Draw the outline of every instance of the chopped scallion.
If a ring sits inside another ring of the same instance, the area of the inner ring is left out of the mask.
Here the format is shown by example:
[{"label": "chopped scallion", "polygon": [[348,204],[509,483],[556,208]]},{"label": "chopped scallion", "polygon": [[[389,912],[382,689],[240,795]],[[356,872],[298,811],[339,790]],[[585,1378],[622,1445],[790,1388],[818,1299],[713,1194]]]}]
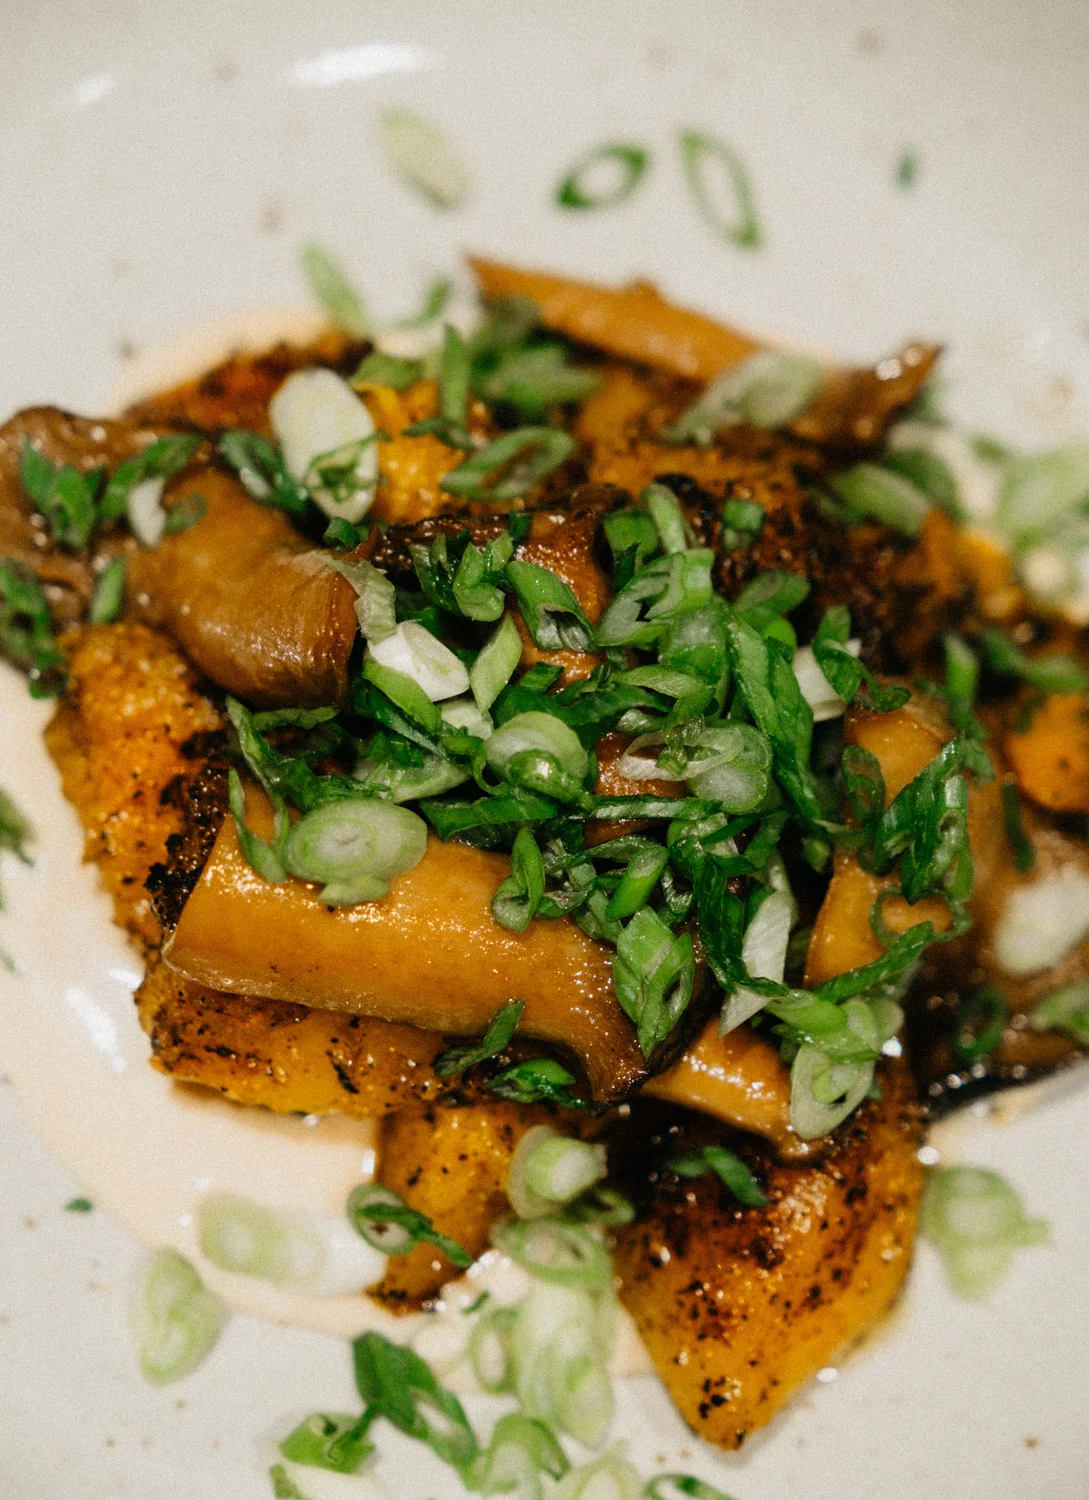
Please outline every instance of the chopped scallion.
[{"label": "chopped scallion", "polygon": [[442,1251],[458,1268],[465,1269],[472,1264],[472,1257],[453,1239],[435,1229],[430,1219],[412,1208],[394,1191],[380,1184],[369,1184],[356,1187],[349,1196],[347,1207],[348,1219],[359,1234],[369,1245],[387,1255],[408,1253],[419,1243],[431,1244]]},{"label": "chopped scallion", "polygon": [[392,879],[416,866],[426,853],[426,826],[421,818],[405,808],[372,798],[358,800],[342,799],[319,806],[293,824],[283,846],[283,861],[289,872],[305,880],[324,883],[319,897],[326,905],[337,906],[385,899]]},{"label": "chopped scallion", "polygon": [[480,1062],[491,1058],[502,1052],[513,1038],[524,1008],[524,1001],[512,1000],[501,1008],[492,1019],[479,1044],[449,1048],[437,1056],[433,1065],[435,1073],[440,1077],[452,1076]]},{"label": "chopped scallion", "polygon": [[1033,1031],[1057,1030],[1064,1032],[1081,1045],[1089,1046],[1089,981],[1081,980],[1062,986],[1046,995],[1034,1005],[1028,1016],[1028,1024]]},{"label": "chopped scallion", "polygon": [[208,1353],[218,1338],[227,1311],[220,1299],[206,1289],[194,1267],[175,1250],[161,1249],[150,1255],[143,1268],[131,1307],[132,1328],[143,1376],[152,1384],[167,1384],[191,1372]]},{"label": "chopped scallion", "polygon": [[87,620],[94,626],[113,622],[120,614],[123,602],[126,576],[126,562],[124,556],[118,555],[110,561],[97,578]]},{"label": "chopped scallion", "polygon": [[505,615],[481,649],[469,670],[469,684],[475,701],[481,712],[487,712],[514,672],[522,653],[522,641],[511,615]]},{"label": "chopped scallion", "polygon": [[331,321],[354,338],[361,339],[369,337],[371,330],[370,318],[362,298],[334,257],[319,243],[311,243],[304,247],[300,256],[302,270],[312,293]]},{"label": "chopped scallion", "polygon": [[1042,1243],[1049,1235],[1046,1221],[1028,1219],[1020,1196],[1000,1175],[982,1168],[963,1166],[933,1170],[924,1192],[920,1228],[939,1248],[954,1291],[965,1298],[984,1299],[992,1294],[1004,1278],[1018,1249]]},{"label": "chopped scallion", "polygon": [[51,613],[42,587],[35,574],[22,563],[11,559],[1,559],[0,564],[0,649],[15,665],[28,673],[30,695],[37,698],[56,696],[64,690],[66,661],[55,642]]},{"label": "chopped scallion", "polygon": [[437,207],[451,209],[460,205],[469,193],[470,179],[468,169],[460,152],[438,126],[418,113],[407,109],[388,109],[379,116],[380,136],[388,158],[401,175]]},{"label": "chopped scallion", "polygon": [[517,498],[525,494],[570,457],[575,448],[575,439],[563,429],[544,426],[529,426],[515,429],[502,435],[475,452],[442,478],[441,489],[462,499],[501,502]]},{"label": "chopped scallion", "polygon": [[[732,146],[720,138],[703,132],[689,130],[681,133],[679,144],[685,177],[696,207],[710,228],[723,239],[745,248],[756,249],[762,244],[762,235],[749,176],[740,158]],[[716,171],[725,184],[726,194],[713,182]],[[724,196],[731,201],[723,208]]]},{"label": "chopped scallion", "polygon": [[635,190],[647,170],[650,158],[646,148],[632,144],[611,143],[592,148],[565,176],[556,190],[556,202],[560,207],[575,210],[587,210],[613,206],[627,199]]},{"label": "chopped scallion", "polygon": [[724,1147],[711,1145],[694,1150],[669,1160],[668,1169],[684,1178],[697,1178],[711,1171],[740,1202],[756,1207],[766,1206],[769,1200],[757,1183],[751,1171],[738,1155]]}]

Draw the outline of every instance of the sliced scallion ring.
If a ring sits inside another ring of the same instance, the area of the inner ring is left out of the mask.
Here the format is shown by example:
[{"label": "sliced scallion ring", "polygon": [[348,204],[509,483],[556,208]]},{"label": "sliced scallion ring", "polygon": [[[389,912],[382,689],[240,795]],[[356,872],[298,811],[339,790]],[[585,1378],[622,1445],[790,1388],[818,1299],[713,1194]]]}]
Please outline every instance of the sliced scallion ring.
[{"label": "sliced scallion ring", "polygon": [[291,873],[305,880],[324,883],[319,899],[329,905],[338,906],[385,899],[391,879],[415,867],[426,854],[426,825],[420,817],[406,809],[374,798],[339,800],[321,805],[294,823],[284,843],[284,863]]},{"label": "sliced scallion ring", "polygon": [[[745,248],[755,249],[761,245],[762,235],[749,176],[736,150],[721,138],[700,131],[684,131],[679,141],[684,173],[697,208],[709,227],[722,238]],[[723,207],[721,190],[716,188],[712,175],[716,170],[724,182],[730,202],[729,207]]]},{"label": "sliced scallion ring", "polygon": [[326,515],[358,524],[370,509],[378,479],[377,429],[366,407],[349,384],[329,368],[316,367],[297,370],[287,377],[269,402],[269,418],[281,448],[287,470]]},{"label": "sliced scallion ring", "polygon": [[641,146],[624,143],[609,143],[592,148],[566,175],[556,190],[556,202],[561,207],[574,210],[589,210],[613,206],[627,199],[635,190],[649,166],[649,153]]},{"label": "sliced scallion ring", "polygon": [[501,775],[505,775],[515,757],[527,751],[540,751],[552,757],[563,771],[577,783],[584,782],[589,770],[589,757],[576,733],[555,715],[531,709],[508,720],[493,733],[487,742],[485,753],[489,764]]},{"label": "sliced scallion ring", "polygon": [[468,1354],[475,1378],[487,1394],[500,1394],[511,1389],[513,1378],[511,1343],[511,1334],[516,1316],[515,1308],[499,1307],[484,1311],[478,1318],[470,1336]]},{"label": "sliced scallion ring", "polygon": [[147,1259],[138,1282],[131,1308],[131,1322],[142,1374],[151,1384],[165,1384],[192,1372],[216,1342],[226,1314],[223,1302],[204,1287],[196,1270],[183,1256],[171,1249],[158,1249]]},{"label": "sliced scallion ring", "polygon": [[393,803],[402,803],[428,797],[437,796],[462,784],[469,778],[469,771],[457,763],[444,757],[424,753],[422,766],[404,766],[387,760],[379,762],[369,759],[360,760],[352,774],[357,780],[380,795],[388,796]]},{"label": "sliced scallion ring", "polygon": [[201,1253],[219,1269],[270,1281],[314,1296],[346,1295],[361,1292],[382,1276],[386,1262],[359,1238],[343,1216],[275,1210],[236,1194],[218,1193],[202,1197],[196,1214]]},{"label": "sliced scallion ring", "polygon": [[540,1475],[544,1472],[559,1480],[571,1466],[552,1432],[544,1423],[519,1412],[511,1412],[502,1417],[496,1425],[487,1449],[474,1463],[471,1479],[472,1488],[486,1498],[504,1494],[512,1500],[541,1500],[543,1492]]},{"label": "sliced scallion ring", "polygon": [[641,1500],[645,1493],[642,1475],[617,1447],[599,1458],[570,1471],[553,1492],[552,1500]]},{"label": "sliced scallion ring", "polygon": [[[601,1441],[613,1414],[613,1393],[607,1365],[615,1330],[615,1304],[610,1286],[597,1291],[578,1289],[535,1278],[529,1291],[518,1306],[510,1338],[515,1394],[527,1414],[569,1433],[579,1441],[594,1447]],[[537,1221],[525,1228],[538,1231],[545,1221]]]},{"label": "sliced scallion ring", "polygon": [[521,1139],[512,1158],[507,1181],[507,1195],[520,1219],[542,1218],[586,1192],[604,1177],[606,1171],[604,1147],[572,1139],[546,1126],[538,1126],[530,1129]]},{"label": "sliced scallion ring", "polygon": [[383,1207],[404,1208],[404,1199],[394,1191],[380,1184],[375,1183],[355,1188],[349,1201],[348,1213],[358,1232],[370,1246],[386,1255],[399,1255],[409,1250],[416,1241],[410,1230],[394,1221],[371,1219],[361,1216],[357,1210],[378,1210]]},{"label": "sliced scallion ring", "polygon": [[1049,1234],[1046,1221],[1028,1219],[1019,1194],[998,1174],[978,1167],[959,1166],[934,1170],[929,1176],[922,1203],[921,1229],[940,1248],[951,1283],[958,1295],[975,1299],[988,1298],[1004,1277],[1016,1250],[1044,1242]]},{"label": "sliced scallion ring", "polygon": [[584,1228],[556,1218],[509,1222],[498,1225],[493,1229],[492,1239],[496,1246],[535,1276],[566,1288],[590,1290],[611,1285],[611,1267],[608,1255],[600,1240]]},{"label": "sliced scallion ring", "polygon": [[816,1047],[806,1043],[800,1049],[791,1068],[791,1126],[800,1139],[816,1139],[829,1133],[853,1112],[866,1096],[873,1081],[874,1062],[835,1063]]},{"label": "sliced scallion ring", "polygon": [[821,366],[808,357],[766,349],[755,354],[716,379],[696,402],[667,429],[664,435],[672,442],[694,442],[705,446],[719,432],[742,422],[765,430],[785,426],[801,414],[817,395],[822,381]]}]

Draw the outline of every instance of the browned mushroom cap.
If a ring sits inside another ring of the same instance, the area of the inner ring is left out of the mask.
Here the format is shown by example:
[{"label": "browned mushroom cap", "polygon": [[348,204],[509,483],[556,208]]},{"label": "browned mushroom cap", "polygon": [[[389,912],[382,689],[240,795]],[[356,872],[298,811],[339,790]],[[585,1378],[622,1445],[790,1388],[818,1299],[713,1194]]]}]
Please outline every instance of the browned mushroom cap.
[{"label": "browned mushroom cap", "polygon": [[622,288],[600,286],[540,272],[528,271],[474,256],[469,261],[485,301],[517,296],[533,301],[545,325],[578,342],[591,345],[637,363],[662,368],[689,380],[705,382],[757,351],[760,345],[746,334],[728,328],[700,314],[672,305],[651,285],[642,281]]},{"label": "browned mushroom cap", "polygon": [[132,552],[128,578],[128,608],[135,618],[167,630],[208,678],[254,706],[318,706],[343,702],[347,692],[347,665],[357,630],[353,590],[346,580],[327,566],[324,555],[298,533],[284,513],[251,500],[235,479],[211,466],[186,472],[185,487],[202,495],[207,509],[198,524],[165,539],[156,547]]},{"label": "browned mushroom cap", "polygon": [[[611,953],[568,919],[533,923],[520,935],[496,924],[489,907],[497,886],[509,873],[508,857],[430,838],[424,860],[393,881],[387,899],[331,910],[320,901],[316,887],[293,878],[275,886],[258,876],[242,857],[232,818],[223,824],[207,864],[163,950],[170,966],[190,979],[219,990],[344,1011],[454,1035],[480,1035],[500,1007],[515,997],[525,1004],[519,1033],[566,1047],[579,1059],[596,1101],[620,1100],[647,1075],[647,1064],[613,990]],[[254,792],[250,804],[252,825],[271,831],[271,812],[265,798]]]},{"label": "browned mushroom cap", "polygon": [[[619,358],[704,384],[758,351],[763,346],[748,335],[666,301],[652,285],[640,282],[621,288],[598,286],[471,257],[469,261],[485,301],[518,295],[534,302],[546,327]],[[891,421],[919,395],[940,353],[940,346],[914,342],[868,369],[828,368],[818,397],[790,427],[796,437],[838,450],[878,445]]]},{"label": "browned mushroom cap", "polygon": [[54,465],[70,464],[84,474],[102,468],[112,469],[139,453],[157,434],[135,424],[77,417],[53,407],[36,407],[20,411],[0,427],[0,558],[14,560],[31,569],[41,581],[58,627],[67,626],[82,618],[91,599],[101,551],[116,550],[121,544],[120,535],[113,535],[95,552],[72,553],[54,544],[47,525],[26,494],[20,478],[20,455],[28,440]]}]

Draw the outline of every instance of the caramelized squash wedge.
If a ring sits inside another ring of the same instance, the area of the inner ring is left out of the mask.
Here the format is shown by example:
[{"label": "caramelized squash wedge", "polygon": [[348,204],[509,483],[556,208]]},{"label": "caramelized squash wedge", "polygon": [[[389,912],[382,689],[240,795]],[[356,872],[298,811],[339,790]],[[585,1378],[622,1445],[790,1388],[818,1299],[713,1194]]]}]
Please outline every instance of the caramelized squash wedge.
[{"label": "caramelized squash wedge", "polygon": [[[492,1224],[511,1213],[505,1190],[510,1163],[519,1140],[533,1125],[557,1123],[551,1110],[495,1101],[462,1108],[432,1108],[424,1111],[393,1115],[382,1124],[378,1146],[378,1180],[395,1191],[476,1259],[488,1248]],[[423,1243],[405,1255],[391,1258],[384,1278],[369,1293],[395,1313],[418,1309],[460,1273],[435,1246]]]},{"label": "caramelized squash wedge", "polygon": [[168,840],[181,836],[185,827],[187,790],[220,746],[221,713],[200,689],[196,673],[168,640],[141,625],[126,623],[85,628],[62,639],[69,663],[69,689],[45,732],[45,743],[60,772],[65,795],[76,808],[86,831],[85,858],[98,864],[102,882],[113,901],[115,920],[148,947],[156,946],[162,933],[145,884],[154,865],[166,860]]},{"label": "caramelized squash wedge", "polygon": [[[685,1420],[707,1442],[737,1449],[752,1431],[765,1424],[799,1387],[874,1324],[893,1302],[908,1269],[924,1177],[916,1154],[921,1137],[920,1120],[906,1068],[881,1073],[882,1099],[866,1103],[834,1138],[826,1159],[810,1167],[777,1166],[740,1148],[766,1184],[767,1208],[744,1208],[712,1177],[680,1182],[667,1172],[648,1184],[648,1170],[660,1167],[660,1147],[634,1137],[617,1143],[649,1190],[634,1224],[614,1231],[614,1260],[620,1299],[631,1315],[665,1385]],[[700,1126],[671,1137],[671,1150],[681,1151],[702,1137]]]}]

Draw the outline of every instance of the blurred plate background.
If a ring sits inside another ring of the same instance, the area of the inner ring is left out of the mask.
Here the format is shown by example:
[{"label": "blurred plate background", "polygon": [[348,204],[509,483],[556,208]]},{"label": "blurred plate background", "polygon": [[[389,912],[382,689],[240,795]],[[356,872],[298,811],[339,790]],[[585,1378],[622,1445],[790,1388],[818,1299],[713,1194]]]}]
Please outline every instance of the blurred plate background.
[{"label": "blurred plate background", "polygon": [[[671,295],[758,332],[862,360],[917,334],[946,342],[943,400],[963,420],[1029,446],[1089,432],[1089,10],[1071,3],[901,6],[856,0],[683,3],[415,3],[164,0],[7,0],[0,64],[0,412],[41,401],[95,411],[148,349],[239,310],[301,303],[297,247],[316,238],[338,253],[383,318],[411,310],[429,278],[465,250],[610,280],[647,275]],[[691,1468],[743,1500],[908,1500],[944,1490],[968,1500],[1082,1500],[1089,1491],[1089,1445],[1077,1375],[1089,1328],[1089,1190],[1083,1174],[1086,1098],[1071,1090],[1032,1115],[961,1123],[949,1153],[1003,1169],[1052,1224],[1053,1245],[1023,1257],[992,1306],[954,1304],[924,1247],[905,1303],[886,1327],[737,1458],[714,1456],[686,1433],[653,1380],[627,1385],[617,1428],[644,1467]],[[79,1187],[39,1146],[10,1087],[0,1094],[0,1492],[25,1499],[249,1500],[267,1496],[271,1443],[308,1410],[353,1405],[346,1347],[328,1338],[236,1317],[215,1354],[189,1381],[158,1392],[141,1385],[126,1341],[125,1304],[137,1246],[107,1215],[64,1212]],[[102,944],[87,943],[88,973],[117,951],[90,873],[55,861],[52,870],[3,870],[11,901],[0,934],[29,981],[0,989],[0,1073],[4,1066],[3,1005],[49,1004],[57,979],[44,933],[76,917]],[[682,127],[720,133],[747,163],[765,236],[759,251],[717,239],[692,208],[675,144]],[[389,172],[375,132],[376,112],[394,104],[422,110],[445,128],[471,165],[473,189],[464,207],[441,213]],[[641,142],[652,154],[652,170],[623,206],[589,215],[554,205],[556,181],[588,147],[610,140]],[[451,1494],[451,1479],[418,1451],[384,1433],[387,1472],[404,1500]],[[6,684],[0,699],[0,778],[6,786],[43,718]],[[28,779],[57,797],[43,764]],[[88,1041],[88,1088],[97,1084]]]}]

